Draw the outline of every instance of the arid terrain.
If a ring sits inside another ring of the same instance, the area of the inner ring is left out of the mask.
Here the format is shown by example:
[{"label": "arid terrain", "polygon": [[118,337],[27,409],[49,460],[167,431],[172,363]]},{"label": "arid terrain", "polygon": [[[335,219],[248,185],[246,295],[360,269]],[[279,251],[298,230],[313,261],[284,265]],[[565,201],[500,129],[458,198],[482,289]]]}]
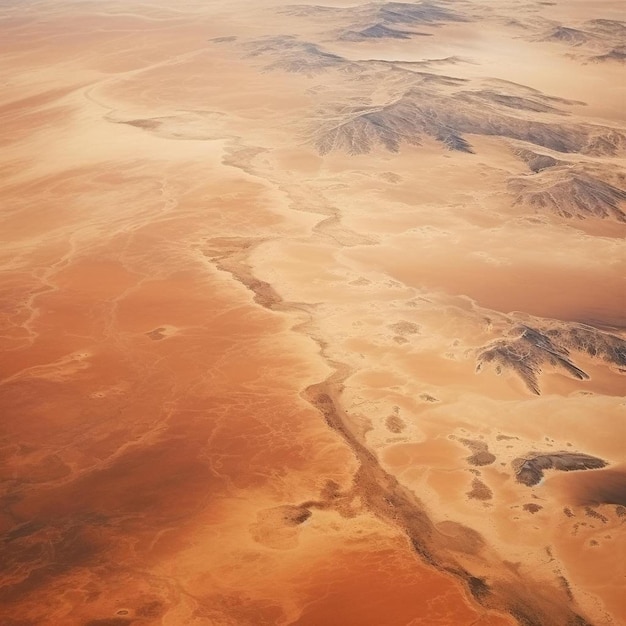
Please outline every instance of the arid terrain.
[{"label": "arid terrain", "polygon": [[323,5],[241,0],[5,0],[0,6],[0,626],[625,626],[626,564],[626,14],[618,0],[441,0],[403,3],[325,0]]}]

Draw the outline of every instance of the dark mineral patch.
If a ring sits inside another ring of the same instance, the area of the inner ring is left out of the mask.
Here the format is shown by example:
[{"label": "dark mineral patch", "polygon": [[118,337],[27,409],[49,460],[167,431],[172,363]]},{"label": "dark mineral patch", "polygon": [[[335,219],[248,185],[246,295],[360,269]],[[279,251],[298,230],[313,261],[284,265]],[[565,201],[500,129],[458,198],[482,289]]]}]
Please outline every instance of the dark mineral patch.
[{"label": "dark mineral patch", "polygon": [[219,37],[208,40],[212,43],[231,43],[237,40],[237,36],[222,36],[224,37]]},{"label": "dark mineral patch", "polygon": [[473,440],[464,438],[459,438],[458,441],[472,451],[472,455],[466,459],[471,465],[478,466],[482,466],[489,465],[496,461],[496,457],[488,450],[488,444],[482,441]]},{"label": "dark mineral patch", "polygon": [[157,341],[160,340],[164,339],[166,335],[164,333],[166,329],[162,327],[160,327],[146,333],[146,336],[153,340]]},{"label": "dark mineral patch", "polygon": [[491,591],[485,579],[472,576],[467,579],[468,588],[473,597],[477,599],[483,598],[487,596]]},{"label": "dark mineral patch", "polygon": [[493,496],[493,492],[487,485],[477,478],[474,478],[471,485],[471,490],[466,494],[470,499],[474,499],[478,500],[483,501],[491,500]]},{"label": "dark mineral patch", "polygon": [[532,514],[534,514],[538,512],[543,509],[543,507],[534,503],[528,503],[523,505],[523,509],[531,513]]},{"label": "dark mineral patch", "polygon": [[544,471],[552,469],[562,471],[569,471],[595,469],[606,467],[607,462],[601,459],[583,453],[563,452],[557,452],[546,454],[531,454],[526,457],[515,459],[512,463],[517,482],[530,486],[534,486],[542,480]]},{"label": "dark mineral patch", "polygon": [[594,519],[596,519],[602,522],[602,523],[606,523],[608,522],[608,518],[589,506],[588,506],[586,507],[585,508],[585,515]]},{"label": "dark mineral patch", "polygon": [[388,430],[393,433],[398,434],[404,431],[406,425],[404,421],[397,415],[393,414],[394,415],[389,415],[386,419],[385,424]]},{"label": "dark mineral patch", "polygon": [[440,401],[435,397],[427,393],[423,393],[419,395],[420,399],[426,402],[432,403]]},{"label": "dark mineral patch", "polygon": [[407,335],[418,334],[420,331],[420,326],[414,323],[407,321],[402,320],[393,324],[389,325],[389,328],[399,335]]}]

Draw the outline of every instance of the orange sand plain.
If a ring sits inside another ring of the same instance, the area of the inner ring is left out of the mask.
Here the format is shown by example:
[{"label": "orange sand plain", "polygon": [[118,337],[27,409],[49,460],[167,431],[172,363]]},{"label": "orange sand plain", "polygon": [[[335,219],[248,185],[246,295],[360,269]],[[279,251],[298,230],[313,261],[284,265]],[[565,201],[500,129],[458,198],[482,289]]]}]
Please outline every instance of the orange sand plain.
[{"label": "orange sand plain", "polygon": [[[8,2],[1,7],[0,241],[0,449],[1,503],[0,622],[7,626],[213,625],[218,626],[555,626],[624,624],[624,442],[626,437],[623,369],[578,351],[574,362],[591,376],[585,382],[546,366],[539,376],[542,394],[534,396],[513,372],[476,371],[476,351],[515,324],[586,324],[624,339],[624,223],[604,219],[568,220],[515,203],[507,181],[527,171],[515,152],[524,142],[472,134],[473,154],[446,151],[432,137],[392,154],[377,146],[368,154],[317,153],[310,139],[310,120],[318,119],[320,94],[382,103],[401,87],[383,82],[376,88],[335,71],[310,75],[268,68],[246,45],[259,38],[288,33],[316,43],[345,58],[410,61],[457,56],[471,57],[471,63],[444,65],[444,71],[464,80],[504,79],[580,103],[568,109],[568,122],[624,130],[625,83],[616,66],[582,63],[556,43],[511,36],[505,18],[516,16],[507,2],[494,3],[482,30],[473,22],[430,27],[431,38],[356,43],[332,38],[325,20],[283,10],[288,3],[155,2]],[[563,474],[551,471],[532,489],[515,481],[512,461],[529,453],[571,450],[603,458],[608,468]],[[617,2],[528,3],[528,15],[578,23],[599,16],[618,20]],[[592,164],[620,176],[623,158],[591,156]],[[483,447],[493,458],[487,463],[467,461]]]}]

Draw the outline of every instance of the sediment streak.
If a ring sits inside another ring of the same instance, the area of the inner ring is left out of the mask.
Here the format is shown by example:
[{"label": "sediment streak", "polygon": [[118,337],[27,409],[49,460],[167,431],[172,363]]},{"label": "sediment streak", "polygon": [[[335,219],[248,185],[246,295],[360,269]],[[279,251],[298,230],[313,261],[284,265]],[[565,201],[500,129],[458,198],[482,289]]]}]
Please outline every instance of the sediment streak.
[{"label": "sediment streak", "polygon": [[227,272],[251,292],[256,303],[265,308],[277,312],[306,314],[307,320],[293,328],[304,334],[319,345],[320,356],[333,371],[326,379],[303,390],[301,396],[317,409],[329,427],[340,436],[355,456],[359,465],[348,493],[340,494],[334,493],[319,501],[301,503],[295,506],[303,510],[314,508],[334,509],[340,514],[345,514],[345,503],[360,500],[363,511],[369,512],[405,535],[413,550],[424,563],[459,580],[471,598],[482,607],[510,615],[522,626],[594,626],[577,611],[568,582],[559,570],[555,568],[553,578],[529,578],[499,556],[475,530],[454,522],[456,537],[455,547],[450,546],[449,536],[440,532],[420,499],[383,468],[376,456],[353,430],[347,412],[342,408],[341,397],[345,382],[352,373],[348,366],[331,358],[325,339],[316,335],[311,307],[303,303],[285,302],[271,284],[256,277],[249,261],[250,254],[266,239],[242,238],[221,238],[208,241],[205,254],[219,270]]}]

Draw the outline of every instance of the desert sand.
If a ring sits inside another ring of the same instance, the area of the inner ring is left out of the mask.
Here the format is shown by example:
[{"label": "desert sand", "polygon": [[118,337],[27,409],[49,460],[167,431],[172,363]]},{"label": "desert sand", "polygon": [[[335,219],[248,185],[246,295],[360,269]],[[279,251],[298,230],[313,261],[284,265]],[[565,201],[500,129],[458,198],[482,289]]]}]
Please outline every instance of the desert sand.
[{"label": "desert sand", "polygon": [[626,487],[626,290],[626,95],[623,5],[612,0],[367,3],[327,0],[321,5],[282,2],[9,0],[0,5],[0,241],[0,536],[0,624],[8,626],[624,626]]}]

